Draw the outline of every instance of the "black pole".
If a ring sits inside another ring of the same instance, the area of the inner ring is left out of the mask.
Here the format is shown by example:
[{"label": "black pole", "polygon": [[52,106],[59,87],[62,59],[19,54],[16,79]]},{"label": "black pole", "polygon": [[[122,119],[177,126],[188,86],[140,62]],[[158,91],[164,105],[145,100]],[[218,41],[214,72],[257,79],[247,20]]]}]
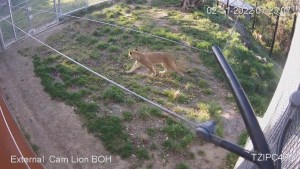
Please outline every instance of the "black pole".
[{"label": "black pole", "polygon": [[271,57],[273,50],[275,42],[277,32],[279,21],[279,13],[276,17],[275,31],[274,32],[272,41],[270,50],[269,55],[269,57]]},{"label": "black pole", "polygon": [[[253,110],[243,89],[236,77],[230,66],[227,62],[218,46],[213,46],[212,48],[216,58],[219,64],[226,76],[228,80],[238,106],[241,112],[242,117],[249,135],[252,141],[255,150],[259,153],[261,153],[265,155],[270,154],[270,150],[269,148],[266,140],[263,133],[257,120]],[[259,163],[259,167],[263,169],[272,169],[274,168],[274,164],[272,160],[273,159],[267,159],[264,163]]]},{"label": "black pole", "polygon": [[225,13],[226,11],[226,15],[228,15],[230,9],[229,8],[229,0],[227,0],[226,9]]},{"label": "black pole", "polygon": [[256,6],[255,7],[253,19],[252,28],[252,34],[254,32],[256,19],[256,15],[257,5],[257,0],[256,2]]}]

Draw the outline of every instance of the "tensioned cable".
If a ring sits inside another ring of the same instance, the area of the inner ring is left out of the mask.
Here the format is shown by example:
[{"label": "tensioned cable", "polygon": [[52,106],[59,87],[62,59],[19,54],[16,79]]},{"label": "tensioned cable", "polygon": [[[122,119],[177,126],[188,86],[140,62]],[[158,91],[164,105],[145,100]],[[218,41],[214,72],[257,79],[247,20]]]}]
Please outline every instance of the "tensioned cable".
[{"label": "tensioned cable", "polygon": [[[76,16],[68,14],[63,14],[49,11],[43,10],[39,10],[31,8],[31,10],[33,10],[48,13],[64,16],[66,16],[82,20],[84,20],[88,21],[102,24],[111,26],[121,28],[119,29],[127,30],[135,32],[146,35],[150,36],[163,40],[167,41],[183,46],[202,52],[213,54],[213,52],[206,50],[200,49],[196,47],[192,46],[189,45],[181,42],[175,41],[170,39],[146,32],[138,30],[123,26],[111,23],[110,23],[103,21],[97,20],[81,17]],[[26,9],[28,8],[19,7],[18,8]]]},{"label": "tensioned cable", "polygon": [[[101,78],[115,85],[133,95],[155,106],[172,115],[186,122],[194,127],[198,127],[198,124],[187,119],[185,117],[178,114],[166,108],[161,105],[150,100],[136,93],[117,83],[102,75],[77,61],[68,56],[57,50],[45,43],[31,35],[5,19],[4,20],[13,26],[33,39],[47,47],[52,50],[66,58],[79,66],[87,70]],[[2,19],[3,17],[0,16]]]}]

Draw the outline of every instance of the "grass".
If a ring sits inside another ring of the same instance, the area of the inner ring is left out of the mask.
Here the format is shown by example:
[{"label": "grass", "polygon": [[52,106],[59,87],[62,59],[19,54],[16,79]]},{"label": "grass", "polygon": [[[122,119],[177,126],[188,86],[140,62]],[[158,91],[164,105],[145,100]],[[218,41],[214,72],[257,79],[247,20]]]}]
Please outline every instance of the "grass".
[{"label": "grass", "polygon": [[203,79],[199,80],[199,84],[198,82],[199,87],[204,88],[208,88],[209,86],[206,80]]},{"label": "grass", "polygon": [[226,157],[225,162],[225,167],[223,168],[227,169],[231,169],[234,168],[236,162],[239,156],[235,154],[230,152]]},{"label": "grass", "polygon": [[118,87],[114,86],[110,86],[108,87],[104,90],[104,91],[102,96],[104,100],[108,101],[112,101],[120,103],[123,102],[127,101],[126,100],[125,94],[123,90]]},{"label": "grass", "polygon": [[[226,157],[225,162],[226,165],[225,166],[226,169],[230,169],[234,167],[237,160],[238,160],[239,156],[235,154],[230,152]],[[245,131],[239,136],[238,140],[238,144],[241,146],[245,146],[248,136],[247,131]]]},{"label": "grass", "polygon": [[97,44],[97,48],[101,50],[106,50],[104,49],[108,48],[108,44],[104,42],[100,42]]},{"label": "grass", "polygon": [[160,117],[164,117],[164,116],[159,108],[150,106],[143,106],[139,111],[139,112],[143,112],[148,114],[152,116]]},{"label": "grass", "polygon": [[91,132],[95,133],[99,133],[99,137],[102,141],[107,150],[108,150],[113,153],[116,153],[121,155],[121,157],[125,158],[130,157],[134,150],[134,148],[129,138],[128,134],[124,132],[124,126],[123,126],[120,118],[113,116],[107,116],[105,117],[100,117],[96,119],[91,123],[88,126],[88,130]]},{"label": "grass", "polygon": [[76,41],[80,43],[81,44],[85,44],[90,45],[94,44],[98,41],[97,38],[94,37],[94,36],[82,34],[79,34],[76,39]]},{"label": "grass", "polygon": [[[59,83],[55,82],[54,78],[50,76],[53,71],[59,71],[63,80],[67,81],[71,79],[70,77],[76,74],[82,70],[70,64],[62,65],[64,64],[59,64],[55,67],[49,67],[46,62],[49,62],[49,60],[42,60],[35,56],[34,63],[35,69],[35,73],[41,78],[41,82],[44,86],[45,89],[50,95],[53,99],[60,99],[71,105],[76,107],[76,111],[84,117],[87,121],[88,131],[94,133],[101,139],[106,149],[113,153],[118,154],[124,158],[131,156],[135,149],[129,138],[128,134],[124,132],[124,127],[120,118],[115,116],[96,117],[96,113],[98,110],[98,105],[94,103],[89,103],[85,101],[83,97],[86,94],[81,94],[84,92],[78,92],[72,93],[67,91],[67,86],[63,83]],[[112,101],[123,102],[125,98],[123,91],[118,88],[114,86],[110,86],[103,92],[103,98]],[[131,119],[130,115],[127,115],[126,120]],[[80,74],[81,78],[85,74]]]},{"label": "grass", "polygon": [[180,163],[176,165],[175,168],[176,169],[189,169],[188,165],[185,163]]},{"label": "grass", "polygon": [[170,101],[174,101],[180,103],[184,103],[188,101],[188,97],[184,94],[178,90],[171,89],[168,89],[164,90],[164,96],[165,94]]},{"label": "grass", "polygon": [[163,132],[167,133],[168,139],[163,142],[163,147],[168,151],[173,151],[181,153],[183,153],[192,142],[194,138],[194,136],[185,126],[180,123],[174,122],[173,120],[169,120],[167,123],[167,125],[163,128]]},{"label": "grass", "polygon": [[24,128],[21,126],[21,130],[23,133],[27,141],[30,145],[33,151],[37,154],[39,154],[39,150],[41,148],[37,145],[33,143],[32,144],[31,138],[28,132],[26,132]]},{"label": "grass", "polygon": [[123,114],[123,119],[124,121],[128,121],[129,122],[133,120],[134,116],[131,112],[126,111],[124,112],[123,112],[122,116]]},{"label": "grass", "polygon": [[163,115],[161,111],[161,110],[155,107],[149,106],[143,106],[143,107],[139,109],[138,114],[139,118],[143,119],[141,120],[146,120],[151,117],[159,117],[157,118],[165,117],[164,113]]},{"label": "grass", "polygon": [[249,137],[247,133],[247,131],[243,131],[245,132],[241,132],[243,133],[239,136],[238,143],[240,146],[245,146],[248,138]]},{"label": "grass", "polygon": [[[44,59],[34,58],[35,73],[40,77],[45,90],[53,98],[64,102],[75,107],[77,112],[84,118],[89,130],[102,140],[107,150],[124,158],[129,157],[134,153],[138,160],[146,160],[151,157],[149,151],[159,151],[163,148],[164,153],[172,153],[190,158],[194,157],[188,152],[188,148],[192,143],[195,137],[185,126],[172,120],[158,109],[145,105],[142,100],[129,98],[120,88],[109,85],[77,67],[71,63],[53,55],[47,59],[45,49],[36,50]],[[133,61],[128,59],[128,50],[137,47],[141,50],[148,51],[155,50],[173,53],[180,63],[182,58],[187,66],[193,65],[198,58],[190,58],[190,54],[195,54],[195,51],[179,46],[172,42],[161,40],[153,37],[108,26],[89,23],[84,25],[89,27],[89,32],[73,33],[79,31],[71,25],[62,32],[49,37],[47,41],[50,45],[58,47],[62,52],[74,57],[101,74],[139,94],[173,110],[180,106],[188,116],[197,121],[202,121],[213,119],[217,122],[216,134],[223,137],[224,131],[221,116],[221,107],[216,102],[210,102],[219,95],[209,87],[211,83],[206,76],[214,76],[209,72],[204,76],[187,74],[184,78],[179,76],[175,73],[153,79],[137,74],[124,74],[132,65]],[[234,33],[231,38],[229,31],[232,22],[225,16],[220,14],[211,17],[201,10],[183,13],[173,9],[153,8],[142,5],[136,6],[137,1],[132,5],[118,3],[104,10],[90,10],[86,17],[98,20],[102,20],[144,31],[179,42],[185,43],[203,50],[209,50],[213,44],[219,44],[222,48],[230,37],[230,43],[224,53],[241,81],[257,113],[261,115],[272,92],[275,88],[277,82],[275,77],[273,65],[257,63],[253,57],[253,52],[244,48],[238,34]],[[149,145],[138,143],[130,137],[126,128],[140,120],[144,121],[145,127],[144,132],[153,139]],[[204,64],[212,69],[215,76],[224,79],[222,74],[215,61],[214,56],[203,52],[199,52],[199,57]],[[110,108],[117,103],[124,109],[122,116],[115,116],[106,112],[111,112]],[[154,121],[162,121],[163,128],[159,129],[150,125]],[[167,15],[158,20],[154,16],[157,11]],[[171,2],[172,1],[152,1],[160,5]],[[169,139],[157,141],[161,133]],[[114,135],[121,135],[118,138],[109,133],[110,129]],[[190,109],[183,109],[190,106]]]},{"label": "grass", "polygon": [[109,51],[114,53],[120,51],[119,47],[111,45],[111,46],[108,47],[108,49]]},{"label": "grass", "polygon": [[197,106],[200,113],[203,117],[200,116],[200,119],[201,117],[202,121],[205,121],[211,118],[213,118],[217,123],[221,122],[221,108],[216,102],[212,102],[208,103],[200,102]]},{"label": "grass", "polygon": [[148,160],[150,157],[149,153],[146,149],[142,148],[140,148],[136,150],[136,155],[138,159],[143,160]]},{"label": "grass", "polygon": [[148,128],[146,131],[146,132],[150,137],[154,137],[156,133],[156,130],[153,128]]}]

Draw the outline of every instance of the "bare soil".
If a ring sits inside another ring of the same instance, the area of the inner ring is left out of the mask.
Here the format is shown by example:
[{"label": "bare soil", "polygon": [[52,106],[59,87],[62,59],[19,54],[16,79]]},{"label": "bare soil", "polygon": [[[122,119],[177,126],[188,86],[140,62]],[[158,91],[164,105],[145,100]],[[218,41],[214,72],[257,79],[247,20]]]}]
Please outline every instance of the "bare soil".
[{"label": "bare soil", "polygon": [[[127,168],[128,162],[121,160],[120,157],[112,155],[105,150],[99,139],[88,133],[85,127],[82,126],[83,122],[73,110],[73,108],[62,103],[51,99],[48,94],[43,91],[43,87],[40,83],[40,79],[35,76],[33,70],[32,57],[25,57],[19,54],[18,50],[25,47],[31,47],[39,44],[31,39],[27,39],[15,45],[0,54],[0,84],[4,91],[5,96],[8,102],[14,116],[17,120],[20,126],[30,135],[30,139],[32,143],[38,145],[39,149],[39,156],[45,156],[46,160],[50,156],[63,157],[71,158],[71,156],[76,157],[91,158],[92,155],[99,156],[111,156],[111,163],[91,164],[93,163],[74,164],[70,163],[52,163],[47,160],[44,166],[49,169],[70,169],[117,168]],[[62,29],[65,25],[59,25],[36,36],[43,41],[50,35]]]}]

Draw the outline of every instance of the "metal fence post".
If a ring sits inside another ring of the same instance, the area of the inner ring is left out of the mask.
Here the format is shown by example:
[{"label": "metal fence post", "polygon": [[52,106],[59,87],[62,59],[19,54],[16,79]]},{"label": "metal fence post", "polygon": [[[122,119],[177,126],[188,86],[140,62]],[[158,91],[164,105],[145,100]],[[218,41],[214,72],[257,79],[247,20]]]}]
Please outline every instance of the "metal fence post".
[{"label": "metal fence post", "polygon": [[[57,15],[58,15],[58,19],[61,18],[62,15],[61,2],[62,1],[58,0],[56,11]],[[54,0],[54,1],[55,1],[56,0]],[[58,8],[58,9],[57,10],[57,8]]]},{"label": "metal fence post", "polygon": [[85,0],[86,6],[86,10],[88,8],[89,4],[88,5],[88,0]]},{"label": "metal fence post", "polygon": [[25,1],[27,10],[27,15],[29,26],[29,30],[32,30],[33,28],[32,24],[32,20],[30,16],[31,14],[30,10],[31,12],[30,8],[31,10],[31,6],[29,9],[28,0]]},{"label": "metal fence post", "polygon": [[17,41],[17,36],[15,28],[13,16],[11,8],[12,7],[11,4],[11,0],[8,0],[9,8],[10,15],[11,19],[12,26],[15,38],[15,41]]},{"label": "metal fence post", "polygon": [[0,26],[0,51],[3,51],[5,49],[4,40],[2,35],[2,31]]},{"label": "metal fence post", "polygon": [[59,15],[57,9],[57,7],[56,0],[53,0],[54,12],[55,13],[57,22],[59,22]]}]

